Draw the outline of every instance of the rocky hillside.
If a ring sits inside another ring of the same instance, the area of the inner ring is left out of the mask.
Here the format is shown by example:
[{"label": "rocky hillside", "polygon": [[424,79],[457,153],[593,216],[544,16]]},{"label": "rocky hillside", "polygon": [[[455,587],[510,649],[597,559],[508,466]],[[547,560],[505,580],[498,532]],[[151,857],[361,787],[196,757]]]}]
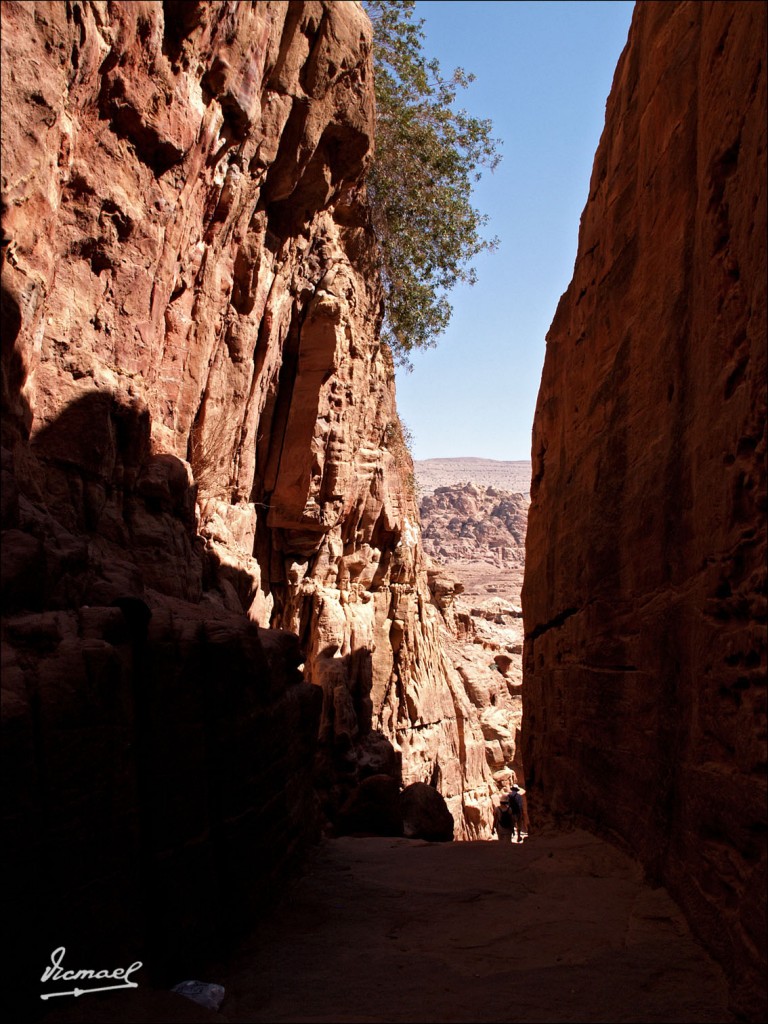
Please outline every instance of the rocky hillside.
[{"label": "rocky hillside", "polygon": [[499,566],[523,566],[524,560],[525,538],[529,500],[528,494],[513,493],[467,483],[463,485],[437,487],[433,493],[424,495],[420,502],[420,511],[424,549],[434,559],[451,562],[484,563]]},{"label": "rocky hillside", "polygon": [[551,327],[533,431],[533,478],[523,598],[525,616],[524,757],[534,799],[563,814],[576,810],[595,827],[620,838],[635,850],[652,877],[666,883],[732,980],[734,1005],[744,1020],[765,1020],[766,750],[766,7],[763,3],[638,3],[627,46],[617,67],[581,227],[575,272]]},{"label": "rocky hillside", "polygon": [[[494,463],[489,460],[460,459],[456,460],[432,460],[414,464],[420,489],[425,465],[432,470],[426,476],[436,487],[421,496],[420,507],[424,548],[433,563],[429,573],[431,591],[444,616],[443,647],[476,709],[484,736],[486,758],[496,784],[503,787],[524,774],[519,738],[522,718],[522,613],[520,605],[528,499],[525,463]],[[471,473],[486,479],[489,465],[499,478],[515,484],[522,476],[526,493],[503,491],[474,482]],[[439,483],[455,473],[470,474],[469,482],[449,485]]]},{"label": "rocky hillside", "polygon": [[489,571],[487,566],[465,562],[452,563],[429,570],[430,587],[435,601],[443,613],[442,644],[447,658],[461,680],[482,729],[486,761],[495,783],[500,789],[507,788],[512,781],[523,781],[524,769],[520,739],[522,719],[522,668],[523,634],[522,613],[519,600],[523,569]]}]

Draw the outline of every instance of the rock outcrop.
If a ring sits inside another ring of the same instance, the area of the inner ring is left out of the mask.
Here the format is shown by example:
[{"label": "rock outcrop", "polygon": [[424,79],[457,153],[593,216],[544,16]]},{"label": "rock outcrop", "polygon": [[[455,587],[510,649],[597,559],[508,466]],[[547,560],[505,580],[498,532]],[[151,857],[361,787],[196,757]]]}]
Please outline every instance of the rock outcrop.
[{"label": "rock outcrop", "polygon": [[[364,777],[386,771],[400,784],[429,783],[444,795],[460,837],[487,834],[492,784],[474,711],[439,648],[439,612],[431,604],[395,398],[392,359],[378,341],[381,295],[363,184],[372,148],[373,110],[370,25],[359,3],[28,2],[3,2],[3,633],[14,788],[11,878],[20,872],[15,901],[39,855],[43,872],[64,837],[74,878],[60,914],[83,898],[95,917],[112,900],[133,863],[84,853],[96,830],[110,835],[109,850],[143,844],[158,893],[169,875],[215,904],[224,877],[238,903],[236,880],[254,873],[248,835],[266,844],[264,884],[316,826],[309,763],[321,738],[313,775],[331,817]],[[168,934],[185,917],[211,922],[180,898],[163,905]],[[108,816],[124,793],[130,821]]]},{"label": "rock outcrop", "polygon": [[412,783],[401,790],[395,779],[389,774],[367,776],[352,792],[336,817],[336,830],[339,835],[378,836],[402,836],[434,842],[450,842],[454,837],[454,821],[443,798],[434,786],[421,782]]},{"label": "rock outcrop", "polygon": [[531,802],[561,813],[576,812],[595,827],[624,841],[676,896],[696,931],[726,968],[736,1009],[750,1020],[765,1020],[766,750],[766,245],[766,9],[764,4],[638,3],[627,46],[617,68],[582,224],[573,281],[560,302],[550,333],[533,435],[533,480],[523,597],[525,622],[524,753]]},{"label": "rock outcrop", "polygon": [[[509,788],[509,784],[524,775],[519,739],[522,716],[522,612],[519,606],[527,515],[530,500],[527,493],[504,491],[470,482],[438,487],[421,497],[420,508],[425,550],[434,563],[427,573],[433,598],[444,619],[443,647],[464,688],[470,703],[475,707],[485,742],[485,756],[494,781],[501,791]],[[466,473],[477,464],[482,475],[488,464],[510,476],[520,475],[525,463],[491,463],[479,460],[455,460]],[[452,460],[430,460],[431,474],[436,473],[435,464]],[[415,464],[420,484],[423,464]],[[520,485],[527,489],[530,480],[523,478]]]},{"label": "rock outcrop", "polygon": [[433,558],[443,562],[488,563],[494,565],[522,566],[524,562],[527,515],[530,500],[527,493],[514,493],[468,483],[461,485],[439,487],[421,499],[420,506],[424,550]]}]

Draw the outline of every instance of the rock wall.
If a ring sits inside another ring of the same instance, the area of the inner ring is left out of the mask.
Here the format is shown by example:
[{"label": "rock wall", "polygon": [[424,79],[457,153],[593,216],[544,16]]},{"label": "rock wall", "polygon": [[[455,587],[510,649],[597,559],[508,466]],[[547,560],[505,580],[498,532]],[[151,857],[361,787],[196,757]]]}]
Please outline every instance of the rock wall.
[{"label": "rock wall", "polygon": [[[439,621],[426,581],[408,459],[396,410],[392,358],[378,343],[381,297],[363,182],[373,146],[371,27],[359,3],[72,2],[3,4],[3,651],[9,666],[13,772],[35,779],[9,811],[20,836],[14,855],[21,864],[33,835],[49,857],[55,829],[41,809],[63,800],[65,827],[75,837],[91,812],[102,823],[118,790],[100,791],[115,769],[101,731],[139,729],[152,740],[126,738],[122,781],[139,828],[131,841],[155,844],[151,858],[172,859],[164,827],[155,835],[153,800],[169,803],[191,775],[205,786],[206,764],[213,773],[206,814],[172,830],[177,854],[221,831],[221,822],[274,823],[272,853],[301,844],[314,825],[312,781],[319,787],[330,818],[362,778],[386,771],[405,783],[426,782],[441,789],[454,816],[457,837],[488,834],[490,781],[477,716],[439,649]],[[76,774],[56,788],[62,751],[86,736]],[[139,791],[157,772],[163,780],[148,804]],[[242,771],[237,800],[221,795]],[[226,771],[216,759],[232,747]],[[169,729],[168,752],[157,751]]]},{"label": "rock wall", "polygon": [[573,812],[628,844],[680,901],[696,931],[727,968],[737,1011],[754,1020],[765,1019],[766,718],[766,391],[766,9],[764,4],[638,3],[627,45],[616,72],[581,228],[574,278],[560,303],[550,333],[533,434],[533,480],[523,597],[526,635],[523,738],[530,797],[560,814]]},{"label": "rock wall", "polygon": [[[377,731],[395,750],[405,782],[439,779],[463,830],[462,794],[487,786],[473,750],[483,739],[471,726],[456,728],[466,709],[455,707],[436,639],[436,613],[429,606],[407,456],[396,411],[392,359],[377,341],[381,295],[362,181],[372,153],[373,109],[370,24],[358,3],[73,4],[6,4],[7,68],[5,138],[6,305],[18,328],[8,356],[10,447],[31,440],[32,450],[56,465],[57,485],[47,481],[47,505],[95,534],[129,549],[145,585],[182,599],[203,600],[302,636],[306,680],[324,686],[323,737],[333,737],[333,771],[356,777],[372,755],[355,749],[359,736]],[[43,439],[66,410],[105,394],[148,419],[151,452],[139,469],[144,500],[169,505],[192,483],[198,499],[183,511],[201,546],[162,532],[147,518],[125,530],[115,482],[73,495],[66,480],[73,465],[96,474],[113,455],[79,430],[54,450]],[[28,491],[36,477],[23,449],[15,468]]]},{"label": "rock wall", "polygon": [[470,703],[475,709],[484,736],[486,761],[500,795],[524,777],[520,739],[522,715],[522,668],[523,634],[521,609],[505,596],[466,596],[463,582],[440,567],[429,571],[430,586],[436,602],[441,609],[445,624],[442,634],[442,644],[446,655],[462,683]]}]

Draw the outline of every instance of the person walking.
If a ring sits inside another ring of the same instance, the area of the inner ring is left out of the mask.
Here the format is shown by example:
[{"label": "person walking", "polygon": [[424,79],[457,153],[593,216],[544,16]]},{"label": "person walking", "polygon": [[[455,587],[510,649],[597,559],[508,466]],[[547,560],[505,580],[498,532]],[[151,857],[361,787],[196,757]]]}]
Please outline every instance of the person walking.
[{"label": "person walking", "polygon": [[512,825],[510,841],[514,841],[516,832],[518,844],[523,842],[523,835],[522,831],[523,819],[523,795],[525,791],[515,782],[509,795],[507,804]]},{"label": "person walking", "polygon": [[513,819],[510,811],[508,795],[501,796],[500,802],[494,811],[493,830],[497,835],[499,841],[504,842],[511,842],[513,833]]}]

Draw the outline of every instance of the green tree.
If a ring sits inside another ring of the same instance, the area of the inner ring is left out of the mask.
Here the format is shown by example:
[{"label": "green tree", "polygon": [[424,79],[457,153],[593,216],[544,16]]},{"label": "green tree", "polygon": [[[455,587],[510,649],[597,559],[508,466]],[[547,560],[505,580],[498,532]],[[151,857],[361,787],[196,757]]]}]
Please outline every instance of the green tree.
[{"label": "green tree", "polygon": [[374,27],[375,92],[377,112],[375,159],[369,176],[368,187],[385,295],[385,314],[382,335],[401,364],[408,365],[411,350],[433,346],[450,321],[452,308],[445,294],[459,282],[475,283],[476,273],[470,262],[482,251],[496,248],[498,240],[483,238],[481,232],[488,219],[472,206],[472,187],[486,166],[493,170],[500,160],[490,120],[476,118],[455,106],[457,94],[475,79],[460,68],[444,79],[437,60],[427,60],[422,51],[424,19],[414,20],[415,0],[369,0],[363,3]]}]

